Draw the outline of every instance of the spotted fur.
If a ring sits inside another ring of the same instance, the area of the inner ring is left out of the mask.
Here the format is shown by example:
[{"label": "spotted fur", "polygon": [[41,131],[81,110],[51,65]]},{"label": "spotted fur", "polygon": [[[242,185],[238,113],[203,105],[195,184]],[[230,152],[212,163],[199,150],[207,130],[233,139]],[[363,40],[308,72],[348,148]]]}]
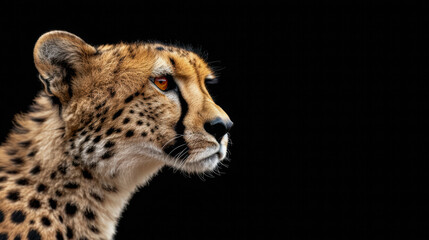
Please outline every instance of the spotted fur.
[{"label": "spotted fur", "polygon": [[[188,172],[200,172],[213,171],[225,157],[228,143],[228,131],[232,124],[227,115],[211,98],[205,85],[205,81],[215,79],[215,75],[204,60],[194,53],[177,47],[153,43],[141,43],[91,46],[75,35],[61,31],[52,31],[41,36],[34,47],[34,60],[45,88],[37,97],[27,113],[16,116],[15,125],[7,140],[0,148],[0,239],[113,239],[115,226],[123,208],[138,186],[142,186],[165,165]],[[169,75],[178,87],[165,92],[156,87],[151,78]]]}]

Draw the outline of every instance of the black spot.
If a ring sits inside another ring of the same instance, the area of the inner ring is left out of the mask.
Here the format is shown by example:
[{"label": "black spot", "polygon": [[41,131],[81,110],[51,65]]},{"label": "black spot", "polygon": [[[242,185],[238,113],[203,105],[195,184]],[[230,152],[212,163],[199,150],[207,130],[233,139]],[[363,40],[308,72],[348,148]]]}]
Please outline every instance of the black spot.
[{"label": "black spot", "polygon": [[131,95],[125,99],[125,103],[128,103],[133,100],[134,96],[135,95]]},{"label": "black spot", "polygon": [[17,170],[7,170],[6,173],[14,175],[18,174],[20,172]]},{"label": "black spot", "polygon": [[90,225],[89,228],[92,232],[98,234],[99,232],[99,230],[96,226]]},{"label": "black spot", "polygon": [[65,184],[64,187],[68,189],[76,189],[80,187],[81,186],[77,183],[73,182],[69,182]]},{"label": "black spot", "polygon": [[73,231],[68,225],[67,228],[66,235],[68,239],[72,239],[73,237]]},{"label": "black spot", "polygon": [[80,135],[83,136],[87,134],[88,132],[85,130],[81,132]]},{"label": "black spot", "polygon": [[106,135],[108,136],[112,134],[115,130],[112,126],[111,128],[110,128],[106,131]]},{"label": "black spot", "polygon": [[49,218],[45,217],[42,217],[41,220],[41,222],[44,226],[49,227],[51,224],[51,220],[50,222]]},{"label": "black spot", "polygon": [[110,95],[112,98],[116,95],[116,93],[113,88],[109,88],[108,91],[109,89]]},{"label": "black spot", "polygon": [[8,199],[14,202],[19,200],[20,198],[20,193],[17,191],[9,191],[6,197]]},{"label": "black spot", "polygon": [[103,185],[102,187],[105,191],[112,192],[116,193],[118,190],[115,186],[107,185]]},{"label": "black spot", "polygon": [[85,237],[80,237],[79,240],[88,240],[88,238],[84,236]]},{"label": "black spot", "polygon": [[100,135],[96,136],[93,140],[93,143],[97,143],[101,140],[101,136]]},{"label": "black spot", "polygon": [[17,224],[21,223],[25,220],[26,216],[25,213],[20,210],[16,210],[18,211],[14,211],[11,215],[11,221]]},{"label": "black spot", "polygon": [[21,240],[21,236],[20,235],[16,235],[18,236],[15,236],[14,240]]},{"label": "black spot", "polygon": [[119,110],[113,115],[112,120],[114,120],[122,114],[123,110],[124,109],[121,109]]},{"label": "black spot", "polygon": [[40,192],[41,192],[45,191],[47,187],[45,187],[47,186],[43,184],[39,184],[37,187],[37,191]]},{"label": "black spot", "polygon": [[29,180],[26,178],[21,178],[16,180],[16,184],[24,186],[29,184]]},{"label": "black spot", "polygon": [[2,176],[1,178],[0,176],[0,182],[4,182],[8,179],[7,178],[6,176]]},{"label": "black spot", "polygon": [[4,215],[2,211],[0,209],[0,223],[4,221]]},{"label": "black spot", "polygon": [[99,195],[96,193],[92,192],[91,191],[90,196],[96,200],[96,201],[101,202],[103,201],[103,198]]},{"label": "black spot", "polygon": [[114,155],[113,152],[109,151],[105,152],[101,157],[101,159],[106,160],[104,159],[109,159],[110,158]]},{"label": "black spot", "polygon": [[86,219],[91,220],[91,221],[95,219],[95,214],[91,209],[87,209],[84,211],[84,215]]},{"label": "black spot", "polygon": [[89,136],[86,136],[83,142],[84,143],[88,142],[90,140],[91,136],[87,135]]},{"label": "black spot", "polygon": [[140,120],[135,123],[138,125],[140,126],[144,123]]},{"label": "black spot", "polygon": [[175,67],[175,63],[176,64],[174,60],[174,59],[171,58],[169,59],[171,64],[172,64],[173,67]]},{"label": "black spot", "polygon": [[142,132],[141,136],[144,137],[148,136],[147,135],[147,133],[146,132]]},{"label": "black spot", "polygon": [[15,155],[18,151],[18,149],[8,149],[6,153],[10,156],[11,156]]},{"label": "black spot", "polygon": [[58,166],[58,171],[64,175],[66,174],[67,170],[67,166],[63,164],[62,164]]},{"label": "black spot", "polygon": [[98,126],[95,130],[94,132],[99,132],[101,130],[101,126]]},{"label": "black spot", "polygon": [[90,146],[86,151],[87,154],[92,153],[94,152],[95,148],[94,146]]},{"label": "black spot", "polygon": [[74,216],[76,214],[77,210],[77,206],[73,203],[67,203],[65,207],[65,213],[69,216]]},{"label": "black spot", "polygon": [[58,217],[58,218],[61,223],[63,223],[63,218],[60,214]]},{"label": "black spot", "polygon": [[55,192],[56,196],[61,197],[63,194],[61,191],[57,190]]},{"label": "black spot", "polygon": [[34,220],[30,220],[29,223],[31,225],[32,225],[36,222]]},{"label": "black spot", "polygon": [[105,106],[106,102],[107,101],[103,101],[103,102],[96,106],[95,109],[98,110],[102,107]]},{"label": "black spot", "polygon": [[37,165],[31,169],[30,172],[32,175],[36,175],[36,174],[40,173],[41,169],[39,165]]},{"label": "black spot", "polygon": [[102,113],[102,114],[106,114],[108,112],[110,108],[108,107],[106,107]]},{"label": "black spot", "polygon": [[54,210],[57,208],[57,201],[51,198],[49,198],[49,201],[48,199],[50,207]]},{"label": "black spot", "polygon": [[28,147],[31,143],[31,140],[26,140],[28,141],[23,141],[18,143],[18,145],[24,148]]},{"label": "black spot", "polygon": [[34,150],[30,152],[27,156],[29,157],[33,157],[37,154],[37,150]]},{"label": "black spot", "polygon": [[130,110],[129,113],[133,114],[134,112],[134,110]]},{"label": "black spot", "polygon": [[58,229],[56,232],[56,240],[64,240],[63,235]]},{"label": "black spot", "polygon": [[143,112],[139,112],[139,116],[142,117],[144,116],[144,113]]},{"label": "black spot", "polygon": [[129,118],[126,118],[123,120],[123,124],[126,124],[130,122],[130,119]]},{"label": "black spot", "polygon": [[83,168],[82,173],[84,178],[87,179],[93,179],[93,176],[92,175],[88,170],[84,169]]},{"label": "black spot", "polygon": [[38,231],[33,229],[29,231],[27,237],[28,240],[41,240],[41,237]]},{"label": "black spot", "polygon": [[50,178],[53,179],[56,177],[56,172],[52,172],[54,173],[51,173]]},{"label": "black spot", "polygon": [[19,158],[15,158],[11,159],[11,163],[12,162],[17,165],[23,164],[24,162],[24,160],[23,159],[18,157]]},{"label": "black spot", "polygon": [[156,50],[161,51],[165,50],[163,49],[165,48],[158,46],[160,47],[156,47]]},{"label": "black spot", "polygon": [[132,130],[128,130],[125,135],[127,137],[132,137],[134,135],[134,131]]},{"label": "black spot", "polygon": [[39,123],[43,123],[46,119],[46,118],[32,117],[30,119],[35,122]]},{"label": "black spot", "polygon": [[34,198],[32,198],[29,202],[29,207],[35,209],[36,209],[40,208],[41,205],[39,200],[38,200]]},{"label": "black spot", "polygon": [[8,234],[6,233],[0,233],[0,240],[8,240]]},{"label": "black spot", "polygon": [[106,144],[104,146],[104,148],[110,148],[114,146],[116,144],[114,142],[110,141],[106,142]]}]

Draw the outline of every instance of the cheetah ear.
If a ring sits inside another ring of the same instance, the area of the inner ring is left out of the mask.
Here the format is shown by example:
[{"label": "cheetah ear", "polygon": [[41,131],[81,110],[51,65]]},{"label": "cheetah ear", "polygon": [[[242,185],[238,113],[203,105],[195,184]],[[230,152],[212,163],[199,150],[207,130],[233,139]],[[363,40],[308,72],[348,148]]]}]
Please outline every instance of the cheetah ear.
[{"label": "cheetah ear", "polygon": [[71,98],[73,93],[72,84],[73,77],[79,74],[83,71],[85,63],[88,57],[96,53],[96,49],[88,44],[78,37],[70,33],[63,31],[52,31],[42,35],[36,43],[33,54],[34,56],[35,65],[40,75],[40,79],[45,87],[45,91],[48,95],[58,97],[61,102],[65,103]]}]

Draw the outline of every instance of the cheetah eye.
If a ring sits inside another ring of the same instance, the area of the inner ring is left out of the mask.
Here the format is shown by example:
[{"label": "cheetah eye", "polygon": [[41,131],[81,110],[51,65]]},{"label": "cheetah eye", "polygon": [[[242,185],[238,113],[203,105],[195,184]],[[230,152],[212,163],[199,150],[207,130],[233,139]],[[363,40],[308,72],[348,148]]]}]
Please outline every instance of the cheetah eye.
[{"label": "cheetah eye", "polygon": [[168,75],[164,76],[163,76],[151,78],[151,80],[159,89],[163,91],[167,91],[171,90],[175,88],[175,84],[173,79],[172,76]]}]

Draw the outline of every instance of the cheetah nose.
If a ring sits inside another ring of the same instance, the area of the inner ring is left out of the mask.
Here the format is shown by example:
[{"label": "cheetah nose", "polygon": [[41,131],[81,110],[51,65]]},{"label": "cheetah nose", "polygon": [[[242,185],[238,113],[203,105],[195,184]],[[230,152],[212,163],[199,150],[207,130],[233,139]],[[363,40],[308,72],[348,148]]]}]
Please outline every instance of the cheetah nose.
[{"label": "cheetah nose", "polygon": [[219,117],[218,117],[214,119],[206,122],[204,125],[204,129],[209,133],[214,136],[216,140],[220,143],[221,140],[224,135],[229,132],[232,126],[233,126],[233,122],[230,120],[224,120]]}]

